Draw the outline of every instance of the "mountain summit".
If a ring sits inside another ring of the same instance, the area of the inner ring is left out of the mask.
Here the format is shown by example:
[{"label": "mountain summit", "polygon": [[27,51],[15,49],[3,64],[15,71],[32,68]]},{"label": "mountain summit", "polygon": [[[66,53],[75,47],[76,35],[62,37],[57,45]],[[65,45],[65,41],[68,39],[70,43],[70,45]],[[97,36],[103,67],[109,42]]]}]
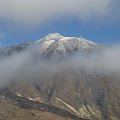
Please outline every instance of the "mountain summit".
[{"label": "mountain summit", "polygon": [[65,37],[61,35],[58,33],[51,33],[47,35],[39,40],[38,40],[34,42],[28,42],[24,44],[20,45],[13,46],[1,49],[0,50],[0,57],[3,56],[1,57],[8,55],[10,55],[15,52],[21,52],[21,51],[26,49],[27,48],[32,48],[32,47],[40,49],[38,50],[38,54],[41,54],[48,57],[70,54],[72,54],[77,51],[84,50],[82,51],[86,50],[88,51],[94,48],[98,48],[99,44],[96,43],[85,39],[84,38],[74,37]]},{"label": "mountain summit", "polygon": [[71,53],[75,51],[81,50],[85,50],[83,49],[87,50],[92,48],[96,48],[98,45],[97,43],[90,41],[87,40],[82,38],[74,37],[65,37],[61,35],[58,33],[51,33],[49,34],[43,38],[35,42],[37,43],[41,43],[42,47],[41,48],[44,54],[50,54],[54,55],[59,54]]}]

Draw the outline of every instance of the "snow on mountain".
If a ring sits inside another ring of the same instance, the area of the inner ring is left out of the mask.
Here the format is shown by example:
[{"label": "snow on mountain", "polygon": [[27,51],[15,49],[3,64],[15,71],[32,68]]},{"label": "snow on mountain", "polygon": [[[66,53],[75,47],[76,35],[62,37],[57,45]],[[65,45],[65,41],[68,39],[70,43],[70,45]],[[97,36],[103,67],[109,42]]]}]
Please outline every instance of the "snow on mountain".
[{"label": "snow on mountain", "polygon": [[74,37],[65,37],[61,35],[58,33],[51,33],[49,34],[43,38],[37,41],[36,42],[36,43],[40,43],[41,45],[42,52],[45,54],[56,54],[60,53],[61,54],[71,52],[76,51],[80,49],[87,49],[87,50],[91,48],[95,48],[99,45],[97,43],[90,41],[87,40],[82,38]]},{"label": "snow on mountain", "polygon": [[[74,37],[65,37],[61,35],[58,33],[51,33],[49,34],[43,38],[35,42],[31,42],[19,45],[9,47],[1,49],[0,50],[0,57],[3,57],[7,55],[10,55],[15,52],[20,52],[28,48],[30,48],[34,46],[35,48],[39,48],[38,49],[39,54],[44,54],[46,56],[58,55],[59,56],[60,54],[65,55],[67,53],[72,53],[79,50],[88,50],[92,48],[97,48],[99,45],[97,43],[90,41],[87,40],[82,38]],[[35,49],[31,49],[31,51],[33,50]]]}]

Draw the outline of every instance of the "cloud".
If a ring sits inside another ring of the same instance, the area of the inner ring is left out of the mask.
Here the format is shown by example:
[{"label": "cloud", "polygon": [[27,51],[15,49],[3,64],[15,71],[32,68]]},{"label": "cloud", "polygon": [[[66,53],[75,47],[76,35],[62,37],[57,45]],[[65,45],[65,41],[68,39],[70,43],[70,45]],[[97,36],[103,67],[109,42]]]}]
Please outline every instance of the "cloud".
[{"label": "cloud", "polygon": [[120,45],[114,45],[112,46],[108,46],[110,47],[103,48],[97,51],[94,51],[88,54],[80,53],[78,53],[75,57],[70,60],[70,64],[73,65],[71,66],[77,70],[80,69],[87,71],[87,72],[92,74],[95,73],[100,74],[111,75],[111,73],[118,75],[120,74],[120,66],[119,62],[120,56]]},{"label": "cloud", "polygon": [[81,73],[80,72],[80,71],[94,75],[94,74],[101,75],[101,74],[106,75],[112,75],[112,74],[116,75],[120,75],[120,47],[119,45],[115,46],[112,46],[92,52],[88,54],[79,52],[79,53],[74,55],[71,57],[58,61],[55,60],[54,57],[49,60],[41,59],[40,55],[39,54],[40,51],[39,46],[34,48],[30,48],[20,53],[14,53],[13,55],[3,58],[5,59],[0,59],[0,87],[1,87],[7,84],[13,80],[27,80],[37,78],[39,75],[39,79],[47,75],[48,77],[57,73],[59,74],[64,71],[72,71]]},{"label": "cloud", "polygon": [[47,21],[52,20],[57,17],[61,16],[73,16],[84,20],[92,17],[99,17],[107,15],[107,14],[112,12],[112,8],[114,8],[116,4],[112,4],[116,1],[119,1],[117,0],[78,0],[39,0],[0,0],[0,19],[10,20],[11,21],[17,23],[21,23],[34,25],[37,24],[41,24]]}]

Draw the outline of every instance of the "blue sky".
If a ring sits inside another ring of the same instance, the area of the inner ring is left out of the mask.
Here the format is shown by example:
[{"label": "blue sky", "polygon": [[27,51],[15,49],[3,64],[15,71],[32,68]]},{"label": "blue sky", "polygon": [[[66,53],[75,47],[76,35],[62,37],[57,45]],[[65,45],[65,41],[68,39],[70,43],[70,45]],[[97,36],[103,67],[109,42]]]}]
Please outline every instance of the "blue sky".
[{"label": "blue sky", "polygon": [[[30,0],[31,4],[32,5],[24,6],[22,7],[23,3],[24,4],[28,3],[28,0],[23,1],[23,0],[19,3],[18,1],[16,4],[15,0],[11,0],[8,2],[4,2],[0,0],[0,10],[4,11],[5,12],[0,12],[0,47],[10,46],[11,45],[20,44],[25,42],[34,41],[39,39],[50,33],[58,32],[64,36],[74,36],[79,37],[81,36],[89,40],[92,40],[99,43],[106,44],[119,43],[120,41],[120,16],[119,9],[120,5],[118,4],[120,0],[115,0],[113,3],[112,0],[100,0],[98,5],[98,0],[85,0],[88,2],[84,2],[83,0],[76,0],[70,3],[67,3],[62,0],[61,0],[60,4],[59,1],[55,2],[55,0],[50,0],[51,2],[50,3],[46,0],[43,3],[43,0],[38,0],[39,2],[37,3],[32,0]],[[41,3],[45,4],[46,8],[39,8],[41,4]],[[21,7],[14,7],[15,6],[19,6],[20,4],[21,6]],[[63,8],[60,7],[62,4]],[[66,4],[67,6],[69,8],[66,8]],[[34,9],[34,7],[36,8],[38,9]],[[39,4],[39,6],[36,5]]]}]

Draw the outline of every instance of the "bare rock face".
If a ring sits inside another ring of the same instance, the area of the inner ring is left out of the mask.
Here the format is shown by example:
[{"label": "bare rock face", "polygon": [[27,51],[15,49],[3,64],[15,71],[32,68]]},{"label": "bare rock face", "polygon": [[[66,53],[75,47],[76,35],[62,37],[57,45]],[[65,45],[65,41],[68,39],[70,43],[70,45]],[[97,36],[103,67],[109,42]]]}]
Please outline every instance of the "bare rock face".
[{"label": "bare rock face", "polygon": [[[13,53],[19,54],[27,49],[30,53],[30,55],[35,64],[39,64],[39,59],[42,57],[44,61],[49,61],[51,57],[53,61],[56,57],[60,58],[55,64],[59,63],[58,70],[50,68],[48,67],[54,67],[51,65],[47,66],[42,72],[38,70],[37,72],[32,72],[26,76],[21,71],[21,74],[15,77],[13,81],[9,83],[1,89],[1,95],[5,97],[4,101],[8,101],[7,96],[13,102],[9,102],[10,106],[13,103],[14,106],[21,107],[16,103],[18,103],[15,98],[14,100],[11,94],[7,94],[8,91],[17,97],[20,97],[20,99],[25,100],[24,104],[26,105],[30,102],[34,104],[36,108],[41,104],[51,106],[59,109],[69,113],[69,115],[67,116],[63,116],[59,119],[64,120],[64,118],[71,115],[76,116],[75,120],[79,119],[100,120],[119,120],[120,118],[119,111],[120,113],[120,83],[116,82],[120,77],[115,75],[111,75],[91,73],[86,72],[84,69],[74,69],[70,66],[64,67],[67,65],[62,64],[62,70],[59,62],[66,60],[63,56],[69,56],[73,57],[79,51],[84,52],[84,51],[88,53],[100,47],[100,45],[96,43],[82,38],[70,37],[65,37],[57,33],[53,33],[48,35],[45,37],[33,43],[23,45],[14,47],[14,49],[11,48],[2,50],[1,54],[2,58],[9,55],[8,53],[15,54]],[[23,49],[18,51],[18,47]],[[27,68],[29,65],[27,62]],[[38,115],[39,113],[38,109],[37,111]],[[31,111],[28,109],[29,113]]]}]

